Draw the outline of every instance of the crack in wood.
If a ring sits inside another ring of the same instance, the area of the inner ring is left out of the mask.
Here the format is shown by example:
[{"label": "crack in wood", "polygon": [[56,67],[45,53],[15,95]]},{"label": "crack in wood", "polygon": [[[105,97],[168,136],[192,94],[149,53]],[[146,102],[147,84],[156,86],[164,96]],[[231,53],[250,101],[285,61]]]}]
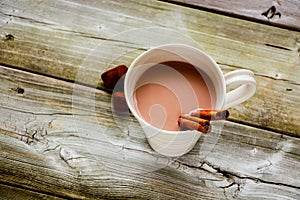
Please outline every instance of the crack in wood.
[{"label": "crack in wood", "polygon": [[57,144],[52,147],[51,146],[44,150],[43,149],[43,153],[45,153],[51,151],[56,151],[58,148],[59,150],[60,144]]},{"label": "crack in wood", "polygon": [[290,84],[297,85],[297,86],[300,85],[300,83],[297,83],[297,82],[286,79],[275,77],[262,74],[258,73],[256,73],[254,74],[262,77],[269,78],[271,78],[269,79],[284,81]]},{"label": "crack in wood", "polygon": [[223,187],[228,188],[233,186],[236,184],[239,186],[241,186],[241,180],[251,180],[255,182],[259,182],[267,184],[277,185],[284,186],[296,189],[300,189],[300,186],[298,186],[282,183],[275,182],[269,181],[264,180],[256,177],[250,176],[245,176],[238,173],[227,170],[219,166],[217,166],[207,161],[203,161],[201,165],[199,166],[194,166],[187,163],[182,162],[177,160],[176,162],[178,162],[183,165],[191,168],[205,171],[209,173],[214,174],[214,173],[207,169],[203,168],[204,163],[205,164],[212,168],[214,171],[215,169],[217,174],[221,174],[223,177],[232,179],[234,184],[230,183],[229,185]]},{"label": "crack in wood", "polygon": [[70,168],[75,169],[77,168],[76,163],[75,163],[70,162],[78,159],[86,158],[83,156],[79,155],[74,151],[72,149],[61,147],[59,151],[59,155],[60,157]]},{"label": "crack in wood", "polygon": [[[237,186],[237,188],[234,192],[233,196],[234,198],[238,196],[238,192],[240,192],[241,188],[241,182],[237,177],[232,175],[233,174],[226,171],[222,171],[217,168],[212,167],[212,166],[209,162],[205,161],[204,161],[198,166],[194,166],[183,162],[178,160],[175,161],[179,163],[179,165],[182,165],[192,169],[204,171],[210,174],[215,175],[221,175],[224,179],[225,177],[228,184],[224,186],[219,186],[217,187],[223,189],[224,193],[223,191],[224,196],[228,199],[226,192],[226,189],[228,189],[232,187]],[[220,181],[218,180],[212,180],[215,181]]]},{"label": "crack in wood", "polygon": [[20,16],[10,14],[4,13],[3,14],[8,17],[13,17],[21,19],[27,21],[38,24],[50,26],[54,26],[57,24],[53,24],[48,22],[39,21],[32,18]]},{"label": "crack in wood", "polygon": [[276,45],[272,45],[272,44],[265,43],[266,46],[275,48],[289,51],[291,51],[293,50],[285,47],[284,47]]},{"label": "crack in wood", "polygon": [[266,160],[269,162],[261,166],[256,168],[257,170],[258,171],[262,171],[260,172],[264,173],[264,171],[268,169],[272,166],[273,166],[273,164],[270,160]]}]

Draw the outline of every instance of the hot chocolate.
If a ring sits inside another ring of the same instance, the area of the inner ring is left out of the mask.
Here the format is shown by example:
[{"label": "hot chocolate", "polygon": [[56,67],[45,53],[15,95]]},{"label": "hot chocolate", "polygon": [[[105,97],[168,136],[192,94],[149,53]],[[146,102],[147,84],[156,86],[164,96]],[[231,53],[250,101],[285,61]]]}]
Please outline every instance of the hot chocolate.
[{"label": "hot chocolate", "polygon": [[209,80],[206,77],[204,73],[199,71],[192,65],[188,63],[176,61],[170,61],[157,64],[145,71],[143,75],[139,79],[137,83],[134,95],[135,106],[140,116],[146,121],[156,127],[164,130],[177,131],[179,130],[178,119],[181,114],[190,112],[192,110],[199,108],[211,109],[214,102],[212,102],[213,91],[208,89]]}]

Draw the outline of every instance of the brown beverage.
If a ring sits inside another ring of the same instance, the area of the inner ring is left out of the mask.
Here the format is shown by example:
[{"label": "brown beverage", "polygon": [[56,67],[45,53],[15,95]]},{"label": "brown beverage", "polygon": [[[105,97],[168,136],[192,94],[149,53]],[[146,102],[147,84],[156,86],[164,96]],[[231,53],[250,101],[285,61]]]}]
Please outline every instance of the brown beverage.
[{"label": "brown beverage", "polygon": [[184,113],[188,113],[197,108],[201,108],[210,109],[212,104],[211,95],[206,82],[207,79],[203,73],[199,73],[197,69],[192,65],[188,63],[176,61],[169,61],[163,63],[157,64],[149,69],[139,78],[134,95],[135,106],[140,116],[146,121],[156,127],[164,130],[177,131],[179,130],[178,121],[179,116]]}]

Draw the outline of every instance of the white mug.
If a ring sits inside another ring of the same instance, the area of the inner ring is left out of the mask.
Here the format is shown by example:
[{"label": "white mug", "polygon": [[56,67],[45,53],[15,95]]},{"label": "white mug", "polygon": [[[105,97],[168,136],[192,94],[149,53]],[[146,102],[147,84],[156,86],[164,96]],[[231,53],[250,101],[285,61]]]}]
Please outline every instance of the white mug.
[{"label": "white mug", "polygon": [[[226,109],[241,103],[253,96],[256,90],[256,83],[253,72],[246,70],[235,70],[224,75],[216,62],[212,58],[202,51],[194,47],[181,44],[168,44],[153,48],[143,53],[134,60],[126,74],[124,86],[125,97],[129,108],[132,113],[139,122],[143,129],[150,145],[154,150],[163,155],[168,156],[180,156],[190,151],[194,146],[202,134],[195,130],[175,131],[171,131],[165,130],[155,127],[143,119],[139,114],[135,106],[134,97],[137,82],[144,72],[156,64],[169,61],[175,61],[188,62],[206,74],[213,85],[215,92],[215,96],[213,108],[216,109]],[[236,88],[227,93],[225,91],[233,88]]]}]

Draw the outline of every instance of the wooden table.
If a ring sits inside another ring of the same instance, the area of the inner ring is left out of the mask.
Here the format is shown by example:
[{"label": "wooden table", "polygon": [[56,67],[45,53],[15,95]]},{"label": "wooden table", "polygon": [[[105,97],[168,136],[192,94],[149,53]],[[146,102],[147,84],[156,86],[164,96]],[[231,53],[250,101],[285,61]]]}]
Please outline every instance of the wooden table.
[{"label": "wooden table", "polygon": [[[103,0],[36,0],[1,0],[0,5],[0,145],[0,199],[206,199],[300,199],[300,81],[300,0],[211,1],[181,0],[176,1],[124,0],[107,1]],[[194,149],[187,154],[177,158],[164,157],[154,152],[148,144],[141,128],[132,115],[121,116],[112,112],[111,93],[104,88],[99,75],[117,64],[130,65],[134,58],[151,47],[166,43],[183,43],[197,46],[213,57],[221,67],[224,73],[237,69],[251,69],[255,74],[258,85],[257,93],[248,101],[230,109],[231,116],[225,123],[220,135],[212,134],[200,138]]]}]

